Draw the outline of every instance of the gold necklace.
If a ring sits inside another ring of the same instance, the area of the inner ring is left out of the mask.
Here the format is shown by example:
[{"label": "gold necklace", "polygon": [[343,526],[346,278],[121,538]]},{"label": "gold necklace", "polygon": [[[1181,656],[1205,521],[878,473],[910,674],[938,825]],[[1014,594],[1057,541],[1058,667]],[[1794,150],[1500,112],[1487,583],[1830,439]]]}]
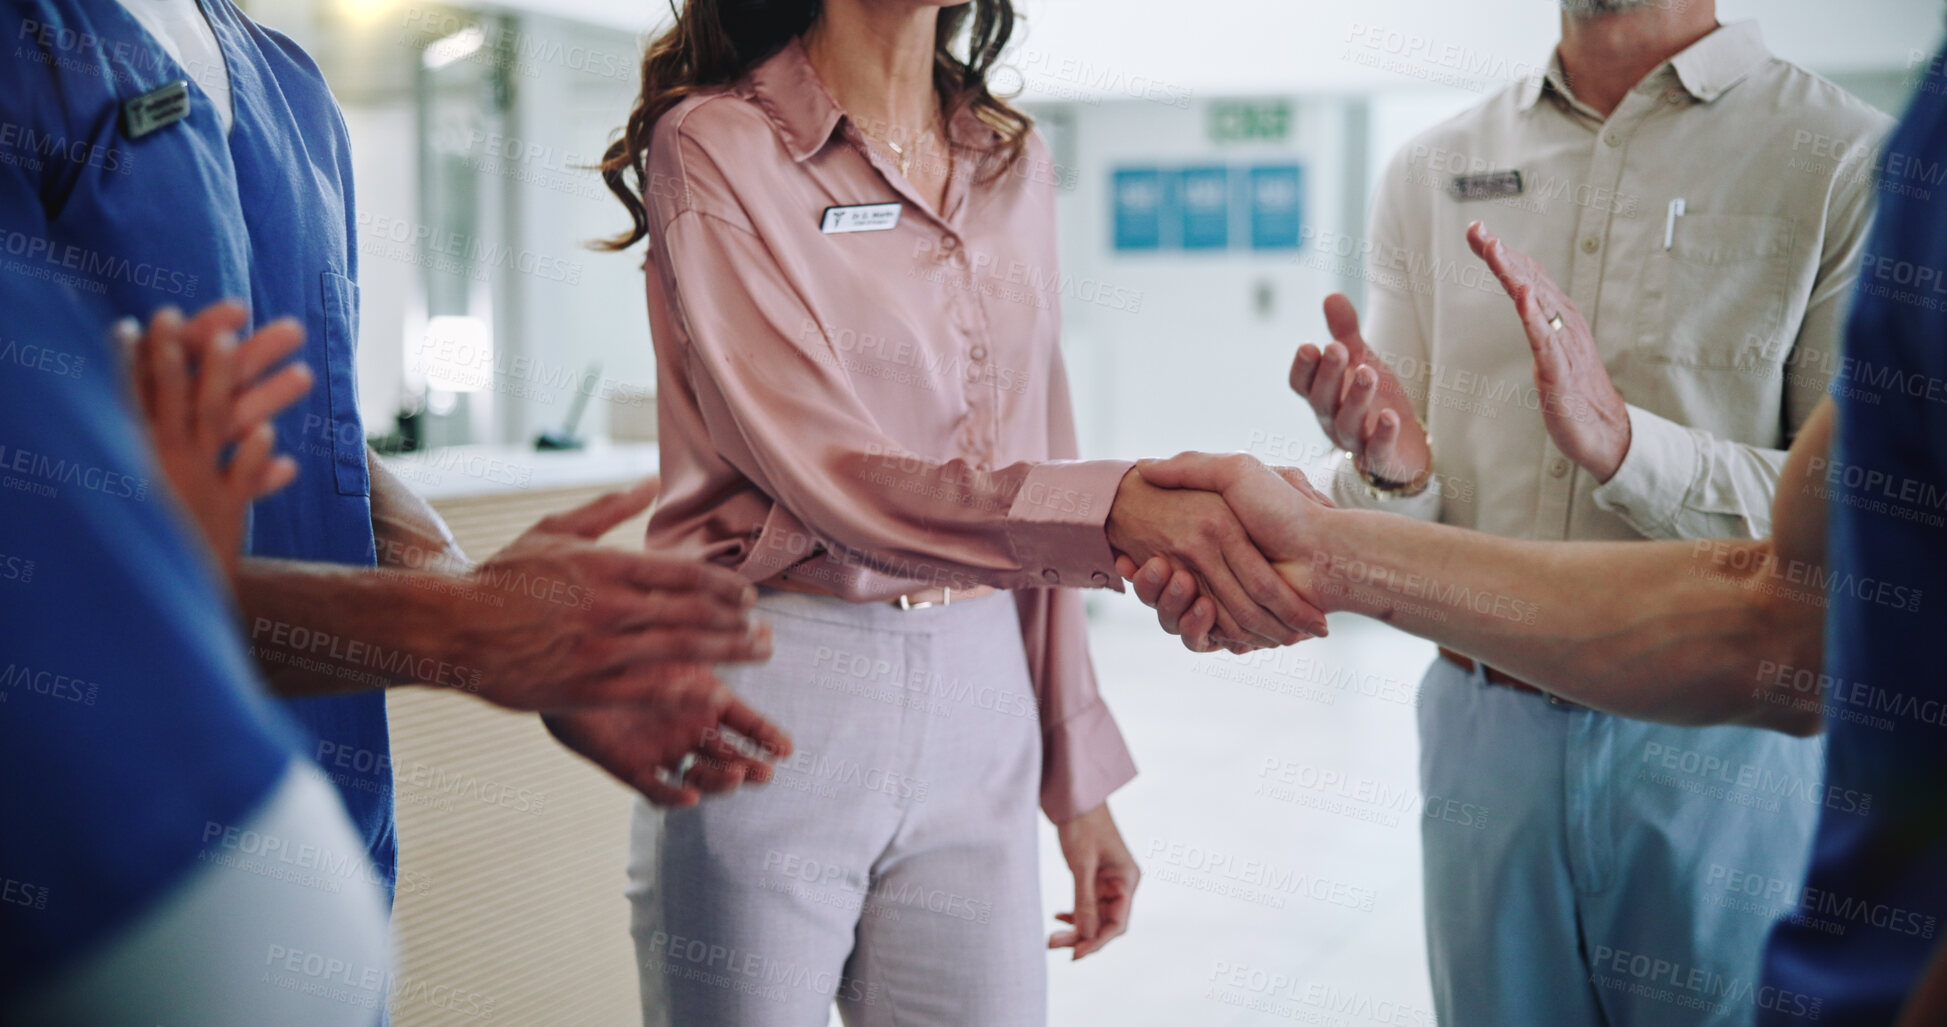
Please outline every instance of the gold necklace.
[{"label": "gold necklace", "polygon": [[889,149],[895,157],[895,165],[903,178],[908,174],[911,156],[907,146],[917,149],[918,144],[933,129],[931,124],[921,129],[908,145],[903,145],[886,135],[882,135],[867,127],[863,122],[858,122],[860,129],[868,138],[878,141]]}]

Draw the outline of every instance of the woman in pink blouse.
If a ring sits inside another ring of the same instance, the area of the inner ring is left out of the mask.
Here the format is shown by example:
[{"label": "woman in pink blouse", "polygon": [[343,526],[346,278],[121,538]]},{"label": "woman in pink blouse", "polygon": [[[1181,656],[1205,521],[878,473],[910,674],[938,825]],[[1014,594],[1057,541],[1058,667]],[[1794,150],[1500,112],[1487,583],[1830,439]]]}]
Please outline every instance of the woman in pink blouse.
[{"label": "woman in pink blouse", "polygon": [[723,676],[799,742],[770,785],[667,814],[638,805],[629,889],[649,1023],[822,1026],[835,999],[848,1024],[1040,1024],[1046,1016],[1034,807],[1053,820],[1076,882],[1074,911],[1046,943],[1085,956],[1125,930],[1138,872],[1105,803],[1135,769],[1092,677],[1080,587],[1119,587],[1115,557],[1168,555],[1206,584],[1228,637],[1287,644],[1324,625],[1254,550],[1217,496],[1148,487],[1125,461],[1079,461],[1060,348],[1053,164],[1026,117],[993,96],[984,81],[1013,29],[1008,0],[690,0],[644,58],[643,93],[603,169],[635,223],[612,247],[649,240],[648,297],[658,363],[663,496],[648,529],[650,547],[710,558],[759,582],[775,636],[771,663]]}]

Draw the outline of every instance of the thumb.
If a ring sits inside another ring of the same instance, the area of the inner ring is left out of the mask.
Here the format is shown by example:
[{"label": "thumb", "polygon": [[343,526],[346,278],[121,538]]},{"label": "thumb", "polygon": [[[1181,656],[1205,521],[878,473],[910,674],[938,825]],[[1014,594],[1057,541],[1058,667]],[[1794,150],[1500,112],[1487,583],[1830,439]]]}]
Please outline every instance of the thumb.
[{"label": "thumb", "polygon": [[1221,493],[1232,481],[1232,476],[1205,454],[1187,453],[1163,460],[1144,460],[1137,463],[1137,471],[1143,480],[1153,486],[1166,489],[1188,489]]},{"label": "thumb", "polygon": [[622,523],[648,509],[654,502],[660,491],[660,476],[652,476],[628,490],[605,494],[581,506],[548,516],[534,526],[544,533],[570,535],[592,541],[597,540]]},{"label": "thumb", "polygon": [[1324,303],[1324,309],[1328,330],[1332,337],[1346,347],[1350,355],[1350,366],[1370,362],[1368,358],[1369,350],[1362,338],[1359,318],[1356,308],[1348,297],[1343,294],[1336,293],[1327,297]]},{"label": "thumb", "polygon": [[1471,250],[1480,258],[1492,265],[1496,259],[1490,255],[1491,245],[1495,238],[1482,221],[1471,222],[1466,231],[1466,238]]}]

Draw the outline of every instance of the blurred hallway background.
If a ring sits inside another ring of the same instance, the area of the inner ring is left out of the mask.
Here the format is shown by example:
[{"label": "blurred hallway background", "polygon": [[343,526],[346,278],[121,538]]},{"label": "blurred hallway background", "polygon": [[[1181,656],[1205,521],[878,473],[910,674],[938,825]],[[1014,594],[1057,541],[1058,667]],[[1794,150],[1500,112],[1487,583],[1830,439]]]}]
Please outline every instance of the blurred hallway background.
[{"label": "blurred hallway background", "polygon": [[[1377,169],[1407,137],[1545,66],[1558,28],[1551,0],[1020,0],[1025,22],[999,84],[1016,87],[1052,146],[1063,242],[1059,289],[1085,456],[1155,456],[1189,449],[1249,451],[1269,461],[1319,466],[1330,453],[1283,380],[1295,346],[1324,336],[1319,302],[1334,290],[1360,297],[1362,229]],[[317,54],[344,107],[354,140],[361,236],[360,406],[370,431],[408,481],[442,506],[477,556],[542,510],[655,471],[654,372],[637,254],[601,255],[583,244],[621,227],[622,213],[590,170],[635,96],[639,38],[668,17],[664,0],[519,0],[481,5],[392,0],[249,0],[248,11]],[[1366,621],[1343,620],[1328,641],[1249,659],[1188,655],[1126,595],[1094,600],[1096,663],[1144,773],[1112,806],[1146,873],[1129,936],[1080,966],[1051,965],[1054,1024],[1432,1024],[1420,923],[1414,692],[1432,648]],[[617,786],[553,749],[535,723],[454,696],[399,693],[393,700],[402,861],[395,1024],[631,1024],[637,1015],[621,877],[628,802]],[[1758,17],[1772,48],[1895,114],[1942,33],[1938,0],[1721,0],[1724,21]],[[1070,880],[1046,830],[1043,903],[1068,908]],[[541,433],[576,436],[580,450],[535,452]],[[635,545],[639,524],[612,537]]]}]

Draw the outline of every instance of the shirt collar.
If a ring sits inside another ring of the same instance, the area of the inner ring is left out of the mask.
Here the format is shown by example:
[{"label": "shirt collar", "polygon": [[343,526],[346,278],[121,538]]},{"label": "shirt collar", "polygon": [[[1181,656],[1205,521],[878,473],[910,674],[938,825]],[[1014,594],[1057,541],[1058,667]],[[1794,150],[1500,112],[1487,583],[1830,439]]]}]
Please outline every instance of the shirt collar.
[{"label": "shirt collar", "polygon": [[1749,76],[1772,57],[1756,21],[1748,20],[1723,26],[1679,54],[1670,62],[1684,88],[1699,101],[1711,103]]},{"label": "shirt collar", "polygon": [[793,161],[802,162],[824,147],[844,113],[817,75],[800,40],[794,38],[777,52],[759,63],[749,74],[750,91],[777,128]]},{"label": "shirt collar", "polygon": [[[794,38],[776,53],[762,61],[748,73],[748,90],[772,120],[794,162],[801,163],[818,152],[829,142],[839,123],[849,117],[828,91],[812,65],[800,39]],[[953,146],[991,147],[998,136],[968,106],[960,107],[948,128]]]},{"label": "shirt collar", "polygon": [[[1665,66],[1673,70],[1681,86],[1698,101],[1709,103],[1722,96],[1772,57],[1756,21],[1749,20],[1722,26],[1671,59]],[[1530,110],[1550,89],[1569,100],[1574,100],[1562,72],[1559,49],[1551,57],[1546,72],[1532,75],[1521,83],[1517,96],[1519,110]]]}]

